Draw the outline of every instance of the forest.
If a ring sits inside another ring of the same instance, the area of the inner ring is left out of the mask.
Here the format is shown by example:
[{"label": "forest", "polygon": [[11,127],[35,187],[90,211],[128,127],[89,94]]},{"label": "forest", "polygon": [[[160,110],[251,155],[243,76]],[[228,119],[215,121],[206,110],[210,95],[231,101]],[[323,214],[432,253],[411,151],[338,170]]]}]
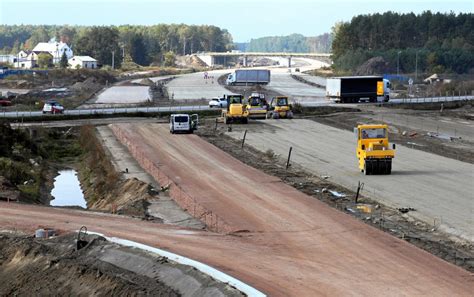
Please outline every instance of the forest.
[{"label": "forest", "polygon": [[427,11],[417,15],[413,13],[403,14],[388,12],[382,14],[360,15],[355,17],[349,22],[339,24],[335,29],[335,34],[332,46],[333,61],[336,69],[348,71],[353,71],[370,58],[380,56],[388,63],[393,72],[398,66],[400,73],[412,73],[416,70],[424,72],[474,73],[474,14],[468,13],[453,14],[433,13]]},{"label": "forest", "polygon": [[139,65],[161,64],[164,60],[167,53],[182,54],[189,54],[201,51],[227,51],[233,48],[232,36],[224,29],[214,26],[202,25],[198,26],[181,24],[160,24],[151,26],[126,25],[118,26],[71,26],[43,25],[39,26],[29,25],[0,25],[0,53],[5,54],[17,54],[21,49],[32,50],[38,42],[46,42],[53,39],[67,43],[72,49],[75,55],[88,55],[94,57],[101,63],[107,65],[111,64],[112,51],[115,55],[115,65],[120,66],[123,53]]},{"label": "forest", "polygon": [[300,34],[293,34],[286,36],[270,36],[253,39],[247,44],[240,46],[240,50],[251,52],[285,52],[306,53],[310,52],[329,53],[331,48],[332,38],[332,34],[326,33],[321,35],[313,37],[306,37]]}]

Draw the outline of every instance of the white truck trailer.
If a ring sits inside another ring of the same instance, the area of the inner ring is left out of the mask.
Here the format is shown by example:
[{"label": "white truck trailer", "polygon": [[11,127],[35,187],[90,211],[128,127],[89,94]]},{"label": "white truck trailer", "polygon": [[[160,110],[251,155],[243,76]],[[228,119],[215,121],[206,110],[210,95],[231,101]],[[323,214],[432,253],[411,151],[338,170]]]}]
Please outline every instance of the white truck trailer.
[{"label": "white truck trailer", "polygon": [[356,103],[365,99],[366,101],[373,102],[382,101],[387,102],[389,101],[391,85],[389,80],[385,79],[381,76],[347,76],[343,77],[328,78],[326,82],[326,97],[330,100],[342,103]]}]

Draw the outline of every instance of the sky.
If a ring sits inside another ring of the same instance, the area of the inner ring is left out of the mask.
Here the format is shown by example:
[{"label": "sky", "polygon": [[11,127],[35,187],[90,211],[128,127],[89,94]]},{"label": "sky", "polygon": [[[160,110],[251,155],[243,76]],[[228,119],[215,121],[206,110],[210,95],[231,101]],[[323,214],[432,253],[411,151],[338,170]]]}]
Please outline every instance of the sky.
[{"label": "sky", "polygon": [[425,0],[377,0],[354,1],[344,0],[232,0],[93,0],[0,0],[0,24],[12,25],[16,24],[77,25],[150,25],[162,23],[181,23],[199,25],[214,25],[228,30],[232,35],[235,42],[246,42],[253,38],[268,36],[278,36],[298,33],[308,36],[314,36],[328,32],[335,23],[341,21],[350,21],[352,17],[356,15],[390,11],[406,13],[410,12],[419,13],[428,10],[435,12],[473,13],[474,1],[456,0],[451,1]]}]

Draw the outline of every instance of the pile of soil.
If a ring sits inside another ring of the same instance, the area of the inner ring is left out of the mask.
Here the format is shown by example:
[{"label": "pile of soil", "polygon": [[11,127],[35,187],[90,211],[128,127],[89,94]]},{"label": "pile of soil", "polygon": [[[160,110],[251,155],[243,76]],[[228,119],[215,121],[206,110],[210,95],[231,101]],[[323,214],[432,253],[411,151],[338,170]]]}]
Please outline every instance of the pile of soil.
[{"label": "pile of soil", "polygon": [[176,59],[176,65],[179,67],[183,67],[202,68],[206,68],[207,64],[205,63],[199,58],[195,55],[188,55],[184,56],[177,56]]},{"label": "pile of soil", "polygon": [[94,93],[102,89],[103,85],[98,82],[96,78],[92,77],[88,78],[82,82],[77,82],[68,88],[71,90],[75,92],[79,92],[81,93],[85,92],[90,93]]},{"label": "pile of soil", "polygon": [[378,56],[380,57],[375,57],[368,60],[358,67],[356,71],[355,70],[355,75],[380,75],[380,74],[393,72],[391,68],[389,67],[389,63],[384,60],[383,57]]},{"label": "pile of soil", "polygon": [[154,86],[155,84],[152,80],[148,78],[146,78],[142,79],[139,83],[140,85],[147,86]]},{"label": "pile of soil", "polygon": [[105,239],[97,237],[91,240],[88,246],[79,251],[75,251],[75,234],[63,236],[48,240],[35,239],[27,236],[15,236],[2,234],[0,238],[0,278],[2,282],[0,289],[0,295],[105,295],[113,295],[118,294],[130,295],[137,292],[147,295],[170,296],[179,296],[179,294],[157,280],[141,277],[102,261],[98,260],[97,252],[104,249]]},{"label": "pile of soil", "polygon": [[3,176],[0,176],[0,200],[13,200],[17,201],[20,197],[20,193],[19,189]]},{"label": "pile of soil", "polygon": [[39,239],[29,236],[17,235],[10,233],[0,233],[0,278],[2,282],[0,289],[0,296],[28,296],[32,295],[41,296],[138,296],[180,296],[186,293],[193,293],[197,296],[206,296],[212,292],[214,296],[243,296],[241,292],[226,284],[217,281],[191,267],[179,264],[157,255],[134,249],[124,247],[108,242],[102,237],[89,235],[84,238],[89,243],[81,250],[76,249],[76,234],[68,234],[48,239]]},{"label": "pile of soil", "polygon": [[[119,181],[116,185],[117,190],[106,195],[97,200],[87,207],[92,210],[98,210],[139,217],[145,217],[147,216],[146,212],[148,203],[151,199],[158,199],[158,191],[155,190],[148,184],[135,178]],[[84,190],[85,197],[93,196],[94,189],[93,187],[89,187]]]}]

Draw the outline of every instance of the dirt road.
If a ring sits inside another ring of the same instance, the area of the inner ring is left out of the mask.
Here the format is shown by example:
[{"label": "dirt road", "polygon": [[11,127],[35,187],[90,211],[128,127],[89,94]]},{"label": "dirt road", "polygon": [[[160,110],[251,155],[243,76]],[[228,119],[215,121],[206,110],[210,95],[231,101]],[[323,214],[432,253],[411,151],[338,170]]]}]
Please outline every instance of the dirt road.
[{"label": "dirt road", "polygon": [[[309,171],[320,175],[331,175],[331,180],[348,188],[356,190],[358,181],[365,182],[365,189],[363,194],[390,206],[397,207],[412,207],[417,210],[411,214],[430,223],[436,220],[444,230],[462,237],[467,240],[474,241],[473,228],[474,209],[472,201],[474,165],[416,150],[398,146],[391,176],[365,176],[358,171],[357,162],[355,155],[355,143],[354,136],[351,132],[338,129],[307,120],[282,120],[278,121],[266,121],[269,125],[257,125],[248,131],[246,143],[264,152],[270,149],[283,156],[288,155],[289,146],[293,147],[292,158],[293,162],[301,165]],[[234,127],[234,132],[228,134],[235,138],[241,138],[244,127]]]},{"label": "dirt road", "polygon": [[[362,295],[407,296],[469,296],[473,278],[465,271],[436,258],[403,242],[365,226],[349,225],[347,218],[340,221],[338,229],[332,232],[323,224],[328,223],[323,212],[323,218],[319,220],[320,214],[315,215],[314,221],[321,221],[321,228],[291,232],[250,233],[239,236],[222,235],[161,225],[130,218],[64,209],[56,209],[37,206],[0,203],[0,226],[4,229],[18,229],[31,231],[40,225],[73,231],[85,225],[91,230],[101,232],[109,236],[125,238],[174,252],[205,263],[236,277],[274,296]],[[347,247],[341,249],[341,243]]]},{"label": "dirt road", "polygon": [[166,86],[170,98],[177,100],[192,100],[207,99],[209,100],[214,97],[218,97],[224,94],[229,94],[230,92],[218,84],[218,79],[221,75],[231,71],[209,71],[207,76],[212,78],[205,79],[203,72],[194,73],[180,76],[169,82]]},{"label": "dirt road", "polygon": [[[469,286],[468,273],[406,243],[341,213],[285,184],[280,180],[245,165],[195,135],[170,135],[165,124],[143,125],[119,124],[112,128],[121,131],[122,137],[140,159],[145,159],[154,171],[165,175],[186,193],[190,194],[198,205],[220,217],[227,224],[240,232],[223,235],[199,232],[173,232],[168,228],[167,236],[159,236],[159,241],[173,251],[205,262],[249,283],[257,288],[274,295],[297,295],[301,296],[358,294],[363,295],[423,295],[466,294]],[[147,228],[141,227],[139,233],[146,237]],[[154,232],[159,232],[159,226],[154,224]],[[164,243],[165,237],[175,244]],[[137,235],[122,233],[124,237]],[[132,223],[124,228],[133,228]]]}]

